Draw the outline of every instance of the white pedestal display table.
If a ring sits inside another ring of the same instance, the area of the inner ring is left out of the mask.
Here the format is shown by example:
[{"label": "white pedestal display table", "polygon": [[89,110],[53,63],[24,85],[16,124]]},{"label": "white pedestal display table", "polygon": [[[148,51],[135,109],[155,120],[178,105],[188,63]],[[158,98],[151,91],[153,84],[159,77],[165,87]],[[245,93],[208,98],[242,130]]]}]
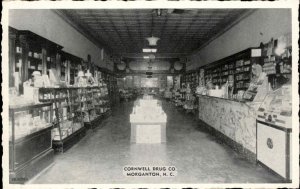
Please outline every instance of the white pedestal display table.
[{"label": "white pedestal display table", "polygon": [[132,114],[130,114],[131,130],[131,143],[166,143],[166,127],[167,117],[162,108],[159,101],[152,99],[144,97],[144,99],[141,99],[135,102],[135,106],[134,106]]}]

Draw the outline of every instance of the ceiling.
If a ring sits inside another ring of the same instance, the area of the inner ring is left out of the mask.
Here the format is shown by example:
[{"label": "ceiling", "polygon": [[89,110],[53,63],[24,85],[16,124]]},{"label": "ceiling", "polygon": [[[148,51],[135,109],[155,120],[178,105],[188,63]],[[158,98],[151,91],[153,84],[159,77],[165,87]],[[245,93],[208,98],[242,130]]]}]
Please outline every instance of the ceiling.
[{"label": "ceiling", "polygon": [[70,9],[66,10],[55,10],[61,15],[67,19],[74,26],[100,46],[106,48],[112,55],[127,58],[143,58],[142,49],[148,46],[148,42],[145,38],[152,35],[160,38],[157,45],[157,49],[156,58],[170,58],[183,57],[193,52],[225,29],[229,25],[235,22],[251,11],[244,9]]}]

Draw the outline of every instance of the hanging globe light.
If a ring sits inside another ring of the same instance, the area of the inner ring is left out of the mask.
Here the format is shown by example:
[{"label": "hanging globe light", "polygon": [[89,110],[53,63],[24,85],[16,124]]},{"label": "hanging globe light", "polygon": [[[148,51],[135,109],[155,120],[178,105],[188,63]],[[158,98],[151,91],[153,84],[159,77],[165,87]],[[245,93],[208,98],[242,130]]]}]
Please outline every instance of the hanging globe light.
[{"label": "hanging globe light", "polygon": [[154,60],[155,59],[155,55],[154,54],[150,54],[149,57],[150,60]]},{"label": "hanging globe light", "polygon": [[182,63],[178,61],[174,63],[174,68],[176,71],[180,71],[183,67],[183,63]]},{"label": "hanging globe light", "polygon": [[119,70],[125,70],[126,68],[126,63],[122,61],[121,62],[117,64],[118,71]]}]

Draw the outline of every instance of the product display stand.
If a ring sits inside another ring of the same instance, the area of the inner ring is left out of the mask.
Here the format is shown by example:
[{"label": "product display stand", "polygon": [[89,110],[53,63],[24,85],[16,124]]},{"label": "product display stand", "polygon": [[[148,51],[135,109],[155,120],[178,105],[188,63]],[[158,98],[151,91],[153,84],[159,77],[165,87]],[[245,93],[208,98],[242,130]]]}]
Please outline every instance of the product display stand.
[{"label": "product display stand", "polygon": [[130,113],[131,131],[131,143],[166,143],[166,127],[167,117],[160,104],[157,100],[139,100],[135,102],[135,106],[131,115]]},{"label": "product display stand", "polygon": [[51,103],[42,103],[44,104],[39,104],[17,107],[9,107],[10,124],[11,128],[9,144],[9,148],[10,160],[9,164],[10,176],[10,183],[24,183],[44,169],[52,163],[54,155],[51,142],[51,131],[52,125],[51,121],[52,117],[52,112]]}]

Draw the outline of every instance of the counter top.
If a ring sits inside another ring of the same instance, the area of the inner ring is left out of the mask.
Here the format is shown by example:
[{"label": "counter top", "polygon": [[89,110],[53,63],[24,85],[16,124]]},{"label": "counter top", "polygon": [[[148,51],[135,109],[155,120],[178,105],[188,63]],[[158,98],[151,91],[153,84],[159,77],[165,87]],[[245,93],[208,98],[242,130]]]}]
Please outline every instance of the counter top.
[{"label": "counter top", "polygon": [[247,103],[251,101],[240,100],[236,99],[231,99],[218,97],[205,95],[199,95],[199,94],[196,96],[201,97],[215,98],[219,99],[231,101],[243,103]]},{"label": "counter top", "polygon": [[203,95],[197,95],[197,97],[202,98],[214,99],[219,101],[223,101],[228,103],[232,103],[245,105],[249,107],[249,108],[253,108],[257,111],[260,106],[262,102],[257,102],[249,101],[234,99],[229,99],[218,97]]}]

